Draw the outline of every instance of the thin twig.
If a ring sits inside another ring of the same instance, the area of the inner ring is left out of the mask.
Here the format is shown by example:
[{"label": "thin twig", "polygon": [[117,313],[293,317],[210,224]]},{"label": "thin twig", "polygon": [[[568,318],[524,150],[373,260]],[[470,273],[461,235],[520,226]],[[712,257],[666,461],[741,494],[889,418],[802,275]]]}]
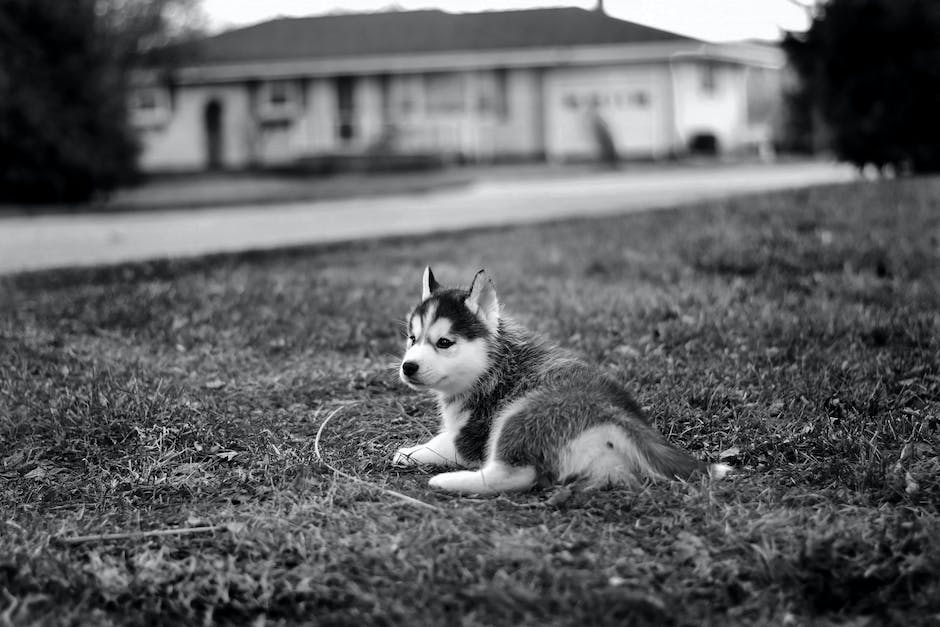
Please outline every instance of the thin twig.
[{"label": "thin twig", "polygon": [[380,486],[367,481],[338,469],[326,461],[321,454],[319,445],[321,436],[328,422],[340,411],[347,406],[343,405],[333,410],[322,422],[318,429],[314,443],[314,451],[318,460],[334,473],[354,482],[364,485],[370,488],[381,492],[407,503],[435,511],[441,511],[435,506],[430,504],[409,496]]},{"label": "thin twig", "polygon": [[209,533],[219,531],[228,530],[229,526],[224,524],[210,526],[175,528],[160,529],[156,530],[127,532],[103,534],[96,534],[61,538],[57,538],[57,541],[67,544],[76,544],[92,542],[165,536],[176,535],[189,535],[199,533]]}]

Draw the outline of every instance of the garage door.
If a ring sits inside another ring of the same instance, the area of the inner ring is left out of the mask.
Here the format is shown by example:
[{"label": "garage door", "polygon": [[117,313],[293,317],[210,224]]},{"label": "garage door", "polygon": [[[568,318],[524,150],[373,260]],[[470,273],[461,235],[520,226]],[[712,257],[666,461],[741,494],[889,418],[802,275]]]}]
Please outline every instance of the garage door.
[{"label": "garage door", "polygon": [[582,77],[555,80],[547,91],[549,150],[554,156],[572,158],[592,157],[598,154],[598,127],[602,126],[608,130],[619,154],[623,156],[652,156],[662,151],[662,107],[667,105],[657,92],[654,80],[631,77],[627,74],[605,73],[594,77],[587,73]]}]

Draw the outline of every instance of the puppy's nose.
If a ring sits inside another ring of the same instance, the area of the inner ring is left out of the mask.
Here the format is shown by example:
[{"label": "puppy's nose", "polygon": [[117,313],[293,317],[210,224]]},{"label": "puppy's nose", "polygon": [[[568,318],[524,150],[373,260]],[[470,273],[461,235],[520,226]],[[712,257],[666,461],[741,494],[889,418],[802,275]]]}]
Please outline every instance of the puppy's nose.
[{"label": "puppy's nose", "polygon": [[419,368],[419,364],[415,362],[411,361],[407,361],[402,364],[401,368],[403,373],[407,376],[412,376],[418,372]]}]

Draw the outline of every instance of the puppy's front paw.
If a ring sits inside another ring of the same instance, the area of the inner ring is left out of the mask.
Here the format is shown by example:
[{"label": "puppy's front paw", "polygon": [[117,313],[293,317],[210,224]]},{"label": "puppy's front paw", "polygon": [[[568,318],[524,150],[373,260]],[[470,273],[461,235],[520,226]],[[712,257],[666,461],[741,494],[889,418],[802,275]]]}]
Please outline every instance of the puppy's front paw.
[{"label": "puppy's front paw", "polygon": [[479,471],[454,471],[435,475],[430,479],[428,483],[431,488],[442,490],[449,492],[464,493],[476,493],[480,494],[488,492],[487,487],[483,481],[482,473]]},{"label": "puppy's front paw", "polygon": [[392,461],[393,465],[400,467],[429,466],[452,466],[458,463],[459,457],[454,449],[453,443],[450,437],[440,435],[423,444],[399,449],[394,456]]},{"label": "puppy's front paw", "polygon": [[412,467],[418,465],[419,461],[414,457],[414,453],[422,447],[416,446],[414,447],[408,447],[399,449],[394,455],[392,461],[392,465],[398,467]]},{"label": "puppy's front paw", "polygon": [[429,487],[441,490],[450,491],[456,491],[455,488],[463,472],[450,472],[438,474],[430,478],[428,482]]}]

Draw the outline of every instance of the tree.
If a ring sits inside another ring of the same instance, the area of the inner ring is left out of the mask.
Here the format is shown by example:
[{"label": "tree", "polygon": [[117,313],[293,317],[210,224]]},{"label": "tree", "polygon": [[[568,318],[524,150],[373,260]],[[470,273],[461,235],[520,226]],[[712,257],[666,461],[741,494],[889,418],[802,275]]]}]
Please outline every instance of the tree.
[{"label": "tree", "polygon": [[195,5],[191,0],[0,0],[0,202],[37,203],[82,202],[134,179],[137,149],[135,136],[127,121],[126,98],[129,72],[137,63],[158,61],[163,45],[179,33],[172,21],[179,18],[182,9]]},{"label": "tree", "polygon": [[801,91],[793,101],[811,109],[810,118],[823,122],[828,145],[838,157],[861,167],[871,164],[881,170],[890,165],[901,171],[940,171],[940,125],[935,121],[940,105],[940,4],[934,0],[830,0],[818,6],[809,30],[804,34],[789,33],[782,44],[800,79]]}]

